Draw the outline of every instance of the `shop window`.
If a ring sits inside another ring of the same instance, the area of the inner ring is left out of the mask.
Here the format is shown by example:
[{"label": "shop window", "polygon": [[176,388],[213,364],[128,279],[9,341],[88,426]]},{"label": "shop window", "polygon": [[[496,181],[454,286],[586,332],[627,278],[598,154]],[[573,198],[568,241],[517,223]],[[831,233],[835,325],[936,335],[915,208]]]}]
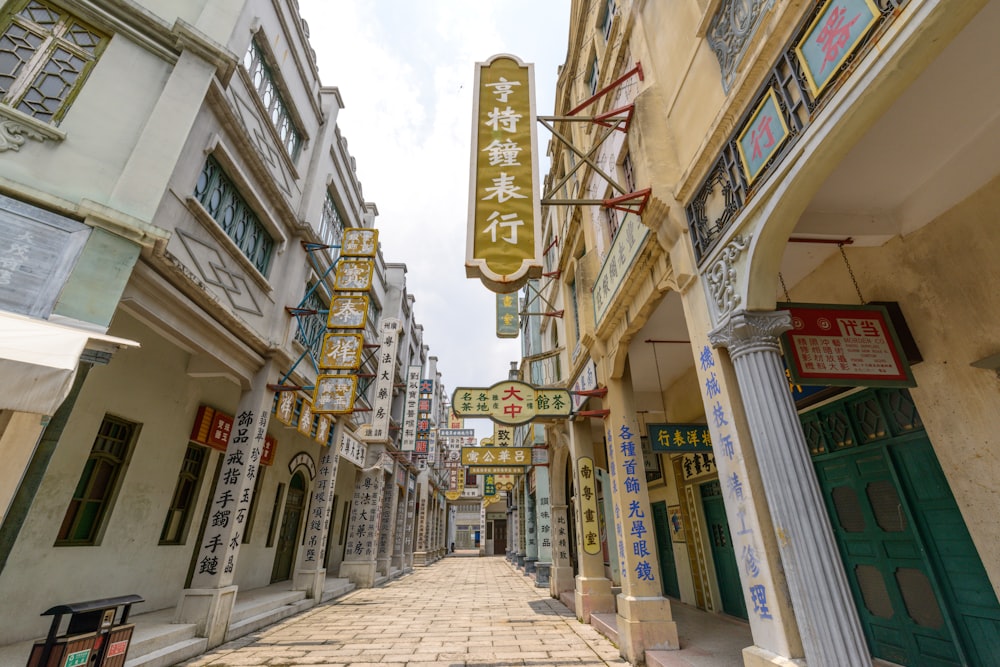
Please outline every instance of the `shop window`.
[{"label": "shop window", "polygon": [[193,506],[196,498],[204,467],[207,449],[190,443],[187,447],[175,490],[169,507],[160,538],[160,545],[172,545],[181,544],[190,522]]},{"label": "shop window", "polygon": [[44,122],[57,122],[64,116],[108,42],[108,37],[82,22],[64,9],[35,0],[14,3],[0,14],[0,89],[2,103]]},{"label": "shop window", "polygon": [[194,193],[195,197],[229,237],[262,275],[267,276],[274,250],[274,241],[250,206],[238,190],[234,182],[225,172],[217,160],[209,156],[198,179]]},{"label": "shop window", "polygon": [[84,546],[98,544],[102,530],[111,512],[120,482],[124,475],[129,454],[139,431],[139,425],[110,416],[105,416],[98,433],[57,535],[56,546]]}]

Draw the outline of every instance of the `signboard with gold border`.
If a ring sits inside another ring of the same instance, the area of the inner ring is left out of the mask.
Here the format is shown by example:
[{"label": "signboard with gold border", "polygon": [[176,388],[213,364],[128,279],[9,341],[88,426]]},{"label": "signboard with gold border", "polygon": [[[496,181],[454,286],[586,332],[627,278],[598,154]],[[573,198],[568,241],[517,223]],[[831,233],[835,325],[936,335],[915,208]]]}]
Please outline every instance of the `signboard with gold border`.
[{"label": "signboard with gold border", "polygon": [[369,306],[369,297],[365,295],[334,295],[331,300],[326,328],[335,329],[363,329],[366,325]]},{"label": "signboard with gold border", "polygon": [[794,48],[810,90],[815,98],[834,80],[842,64],[853,52],[882,14],[873,0],[827,0]]},{"label": "signboard with gold border", "polygon": [[368,291],[371,286],[374,267],[374,261],[366,259],[341,259],[337,262],[334,283],[334,290],[345,291]]},{"label": "signboard with gold border", "polygon": [[789,130],[775,92],[772,87],[765,95],[751,116],[743,130],[737,137],[737,147],[748,185],[755,181],[771,158],[777,153],[789,136]]},{"label": "signboard with gold border", "polygon": [[466,261],[466,277],[479,278],[491,291],[505,293],[516,291],[530,278],[540,277],[541,271],[540,201],[536,179],[538,168],[537,132],[532,65],[508,54],[499,54],[476,64],[473,98],[473,114],[469,209]]},{"label": "signboard with gold border", "polygon": [[312,436],[313,417],[314,418],[311,402],[308,400],[303,400],[301,405],[297,428],[298,432],[308,437]]},{"label": "signboard with gold border", "polygon": [[359,369],[364,343],[364,337],[360,334],[328,333],[324,335],[318,363],[319,369]]},{"label": "signboard with gold border", "polygon": [[528,447],[503,447],[493,446],[491,447],[463,447],[461,451],[461,463],[466,466],[475,465],[519,465],[526,466],[532,463],[532,449]]},{"label": "signboard with gold border", "polygon": [[313,396],[312,411],[318,414],[344,414],[352,412],[354,404],[357,386],[357,376],[351,375],[328,375],[322,374],[317,376]]},{"label": "signboard with gold border", "polygon": [[593,460],[588,457],[580,457],[577,463],[578,483],[578,493],[580,500],[580,516],[582,527],[581,539],[585,553],[593,555],[600,553],[602,549],[600,534],[598,506],[597,502],[596,479]]},{"label": "signboard with gold border", "polygon": [[286,391],[277,393],[275,409],[275,416],[278,421],[288,426],[294,425],[295,415],[294,416],[297,399],[295,392],[291,391]]},{"label": "signboard with gold border", "polygon": [[314,438],[317,442],[325,446],[329,444],[328,442],[332,423],[332,418],[326,415],[317,415],[316,422],[316,426]]},{"label": "signboard with gold border", "polygon": [[362,257],[374,257],[377,251],[378,245],[378,231],[375,229],[363,228],[349,228],[344,231],[341,249],[341,256]]}]

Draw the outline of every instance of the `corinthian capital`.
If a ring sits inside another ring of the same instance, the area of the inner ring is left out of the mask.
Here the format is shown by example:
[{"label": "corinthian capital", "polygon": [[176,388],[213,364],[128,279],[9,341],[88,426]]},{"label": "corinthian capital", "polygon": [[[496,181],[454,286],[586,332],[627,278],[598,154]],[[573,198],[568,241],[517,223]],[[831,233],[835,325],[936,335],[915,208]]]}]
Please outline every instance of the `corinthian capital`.
[{"label": "corinthian capital", "polygon": [[709,333],[709,340],[715,348],[724,347],[728,349],[731,358],[735,359],[749,352],[763,350],[780,351],[780,333],[791,329],[791,317],[789,311],[751,311],[741,310],[732,313],[719,325]]}]

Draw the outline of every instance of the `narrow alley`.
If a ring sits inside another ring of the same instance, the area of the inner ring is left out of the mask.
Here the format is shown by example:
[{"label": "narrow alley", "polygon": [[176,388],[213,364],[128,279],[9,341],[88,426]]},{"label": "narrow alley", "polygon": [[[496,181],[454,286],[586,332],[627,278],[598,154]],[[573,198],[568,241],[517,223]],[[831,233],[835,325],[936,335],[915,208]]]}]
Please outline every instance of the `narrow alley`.
[{"label": "narrow alley", "polygon": [[[183,664],[187,667],[229,667],[237,665],[356,667],[375,665],[386,667],[517,665],[560,666],[627,665],[614,645],[593,626],[579,622],[572,611],[539,587],[503,557],[476,558],[473,551],[466,558],[460,552],[380,587],[359,589],[336,600],[231,642]],[[649,655],[650,663],[667,666],[724,667],[742,665],[740,649],[752,642],[747,625],[675,603],[673,607],[682,627],[682,650]],[[685,636],[693,630],[697,636],[690,640]]]}]

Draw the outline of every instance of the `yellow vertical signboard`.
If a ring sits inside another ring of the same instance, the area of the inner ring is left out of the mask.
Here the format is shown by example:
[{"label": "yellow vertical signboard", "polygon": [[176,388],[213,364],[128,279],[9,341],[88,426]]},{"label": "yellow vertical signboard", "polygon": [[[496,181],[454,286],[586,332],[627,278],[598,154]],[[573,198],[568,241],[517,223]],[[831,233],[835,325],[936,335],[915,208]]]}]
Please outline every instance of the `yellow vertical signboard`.
[{"label": "yellow vertical signboard", "polygon": [[466,264],[467,277],[478,277],[491,290],[498,293],[509,293],[517,290],[530,278],[538,278],[541,273],[540,203],[536,181],[537,167],[537,137],[533,82],[533,65],[524,63],[512,55],[500,54],[476,65],[472,137],[469,218]]}]

